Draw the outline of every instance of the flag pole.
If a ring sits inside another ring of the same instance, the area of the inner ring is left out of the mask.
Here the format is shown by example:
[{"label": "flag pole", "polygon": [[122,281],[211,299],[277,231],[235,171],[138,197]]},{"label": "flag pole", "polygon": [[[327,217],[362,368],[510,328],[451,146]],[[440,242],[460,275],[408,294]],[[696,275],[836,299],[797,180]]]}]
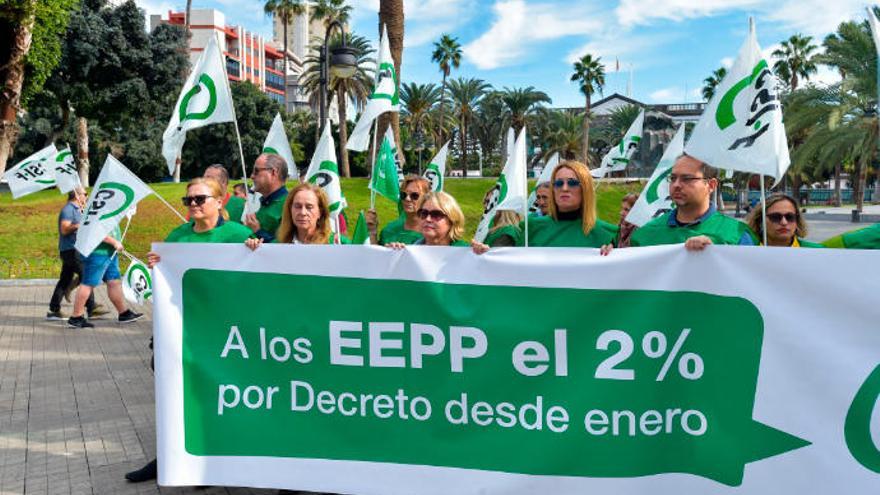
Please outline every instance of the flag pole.
[{"label": "flag pole", "polygon": [[153,191],[153,192],[158,199],[174,213],[181,219],[182,223],[187,223],[187,221],[183,215],[178,211],[174,208],[159,194],[155,191]]},{"label": "flag pole", "polygon": [[375,191],[372,187],[373,176],[376,172],[376,146],[378,127],[378,120],[382,114],[375,117],[373,128],[373,140],[372,147],[371,166],[370,189],[370,209],[375,209]]},{"label": "flag pole", "polygon": [[760,181],[761,206],[762,212],[762,222],[763,244],[766,248],[767,244],[767,222],[766,201],[764,179],[764,175],[759,175]]},{"label": "flag pole", "polygon": [[[226,61],[222,59],[222,53],[220,53],[219,34],[215,32],[215,37],[218,42],[218,53],[221,54],[220,60],[220,64],[223,70],[226,81],[226,86],[228,90],[228,94],[232,109],[233,115],[233,119],[239,152],[243,175],[242,178],[249,195],[250,188],[248,185],[248,178],[246,170],[246,166],[243,153],[243,149],[237,118],[234,102],[230,87],[226,65]],[[286,77],[286,69],[285,71],[285,79]]]}]

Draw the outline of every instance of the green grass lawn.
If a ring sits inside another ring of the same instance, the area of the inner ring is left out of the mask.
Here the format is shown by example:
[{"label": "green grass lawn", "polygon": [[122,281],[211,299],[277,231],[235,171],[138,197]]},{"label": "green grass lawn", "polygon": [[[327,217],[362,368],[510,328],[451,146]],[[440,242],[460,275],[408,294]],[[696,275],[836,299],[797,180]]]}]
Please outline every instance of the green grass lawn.
[{"label": "green grass lawn", "polygon": [[[66,196],[58,193],[56,189],[48,189],[13,201],[9,193],[0,194],[0,278],[54,278],[60,270],[57,247],[57,215],[66,202]],[[161,241],[180,220],[156,198],[151,196],[141,202],[124,241],[127,251],[143,259],[153,241]],[[445,189],[458,200],[466,217],[469,236],[473,233],[480,219],[483,194],[494,185],[495,179],[462,179],[448,178]],[[619,219],[620,200],[627,192],[638,192],[642,186],[638,183],[627,185],[614,185],[604,184],[599,188],[598,213],[603,220],[616,224]],[[359,212],[369,207],[370,196],[365,178],[343,179],[343,190],[349,205],[347,213],[352,233]],[[163,197],[179,211],[185,214],[185,210],[178,199],[184,195],[184,184],[161,183],[151,185],[155,192]],[[376,204],[381,226],[397,217],[396,204],[377,196]]]}]

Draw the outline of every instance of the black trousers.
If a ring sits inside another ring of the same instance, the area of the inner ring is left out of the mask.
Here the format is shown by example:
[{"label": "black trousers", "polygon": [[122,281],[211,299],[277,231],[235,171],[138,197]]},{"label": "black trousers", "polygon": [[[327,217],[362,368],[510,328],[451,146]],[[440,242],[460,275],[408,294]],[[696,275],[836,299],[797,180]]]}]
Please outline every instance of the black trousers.
[{"label": "black trousers", "polygon": [[[60,257],[62,261],[62,267],[60,276],[52,295],[49,306],[50,311],[55,312],[60,310],[61,304],[61,300],[73,281],[74,276],[82,277],[83,266],[75,249],[60,251]],[[91,312],[95,305],[94,298],[94,293],[93,291],[86,303],[87,312]]]}]

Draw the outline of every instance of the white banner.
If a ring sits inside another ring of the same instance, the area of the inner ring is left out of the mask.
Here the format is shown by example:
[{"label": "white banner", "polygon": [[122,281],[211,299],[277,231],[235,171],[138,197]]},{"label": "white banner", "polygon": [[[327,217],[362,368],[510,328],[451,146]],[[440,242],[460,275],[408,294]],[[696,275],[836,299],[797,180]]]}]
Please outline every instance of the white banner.
[{"label": "white banner", "polygon": [[[523,494],[830,494],[876,494],[880,488],[880,421],[876,405],[880,389],[880,334],[877,330],[876,294],[880,293],[880,256],[877,252],[713,246],[698,254],[676,246],[616,250],[605,258],[591,249],[501,248],[479,257],[465,248],[408,247],[400,252],[373,246],[265,246],[253,253],[242,245],[154,244],[162,260],[154,272],[154,318],[159,479],[160,485],[226,485],[372,495]],[[295,318],[287,310],[291,292],[299,295]],[[331,301],[352,294],[341,307]],[[259,291],[229,290],[259,286]]]}]

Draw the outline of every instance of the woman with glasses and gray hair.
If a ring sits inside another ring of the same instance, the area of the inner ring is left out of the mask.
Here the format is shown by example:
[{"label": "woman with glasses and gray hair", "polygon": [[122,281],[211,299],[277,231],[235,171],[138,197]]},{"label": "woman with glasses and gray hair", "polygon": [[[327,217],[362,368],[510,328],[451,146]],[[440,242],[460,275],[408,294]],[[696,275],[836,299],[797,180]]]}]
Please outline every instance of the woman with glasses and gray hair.
[{"label": "woman with glasses and gray hair", "polygon": [[[821,244],[811,242],[803,239],[807,234],[807,226],[795,199],[787,194],[777,193],[766,198],[767,234],[767,246],[781,247],[822,248]],[[747,216],[746,223],[757,235],[758,239],[763,239],[763,220],[762,215],[766,205],[758,203]]]}]

